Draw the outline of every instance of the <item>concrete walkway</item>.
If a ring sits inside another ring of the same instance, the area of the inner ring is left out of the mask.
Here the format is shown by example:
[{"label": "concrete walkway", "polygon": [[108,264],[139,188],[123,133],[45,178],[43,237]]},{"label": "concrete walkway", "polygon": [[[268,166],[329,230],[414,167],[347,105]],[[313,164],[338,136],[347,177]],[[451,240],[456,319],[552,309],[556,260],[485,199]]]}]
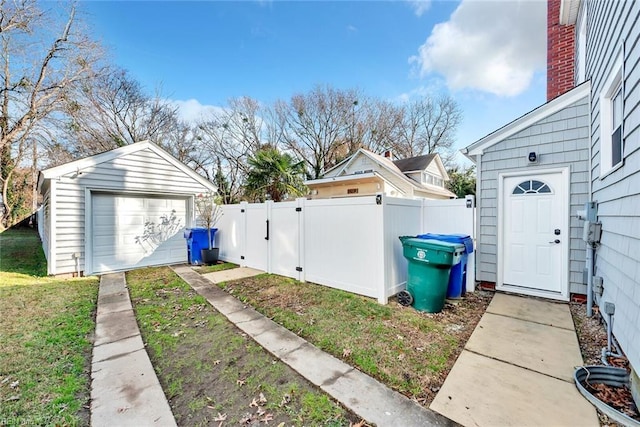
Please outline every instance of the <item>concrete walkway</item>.
[{"label": "concrete walkway", "polygon": [[573,381],[574,368],[583,364],[573,322],[568,305],[530,298],[500,294],[496,294],[449,374],[430,408],[465,426],[600,426],[595,409],[577,390]]},{"label": "concrete walkway", "polygon": [[101,276],[98,300],[95,337],[92,362],[91,405],[91,423],[92,427],[111,426],[176,426],[175,420],[147,354],[135,319],[123,272]]},{"label": "concrete walkway", "polygon": [[172,267],[176,273],[189,284],[215,308],[267,350],[290,366],[304,377],[368,422],[375,423],[378,427],[391,426],[443,426],[456,425],[448,419],[421,406],[350,366],[326,353],[249,307],[244,306],[240,301],[212,284],[262,273],[261,271],[246,268],[210,273],[202,276],[195,272],[188,266]]}]

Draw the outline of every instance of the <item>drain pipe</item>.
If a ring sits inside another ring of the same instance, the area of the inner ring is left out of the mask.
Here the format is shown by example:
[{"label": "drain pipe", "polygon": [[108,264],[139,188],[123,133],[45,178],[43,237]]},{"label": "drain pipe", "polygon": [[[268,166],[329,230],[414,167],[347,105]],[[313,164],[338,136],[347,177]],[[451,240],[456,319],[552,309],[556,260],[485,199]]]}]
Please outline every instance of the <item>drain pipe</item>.
[{"label": "drain pipe", "polygon": [[[594,265],[595,253],[597,245],[588,236],[586,229],[583,237],[586,243],[586,255],[585,253],[587,272],[587,301],[586,314],[589,318],[593,316],[594,295],[593,288]],[[597,220],[597,205],[594,201],[585,202],[585,216],[584,218],[585,222],[584,226],[588,229],[589,223],[595,223]]]},{"label": "drain pipe", "polygon": [[594,273],[593,264],[595,250],[592,244],[587,243],[586,253],[587,275],[587,301],[586,314],[589,318],[593,316],[594,295],[593,290],[593,277]]},{"label": "drain pipe", "polygon": [[615,309],[615,304],[609,302],[605,302],[604,307],[605,314],[609,315],[608,316],[607,327],[607,347],[602,349],[601,356],[601,361],[606,365],[610,365],[606,357],[625,358],[625,356],[619,352],[619,346],[617,342],[615,344],[616,352],[612,351],[614,344],[613,342],[615,338],[613,336],[613,325]]}]

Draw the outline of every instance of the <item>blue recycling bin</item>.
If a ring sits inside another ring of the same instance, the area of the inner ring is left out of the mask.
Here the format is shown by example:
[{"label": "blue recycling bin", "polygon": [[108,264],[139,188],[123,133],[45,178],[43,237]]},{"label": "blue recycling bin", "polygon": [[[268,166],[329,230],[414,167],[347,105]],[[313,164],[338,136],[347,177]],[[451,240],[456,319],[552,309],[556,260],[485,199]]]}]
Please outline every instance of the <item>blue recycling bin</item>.
[{"label": "blue recycling bin", "polygon": [[473,240],[470,235],[460,234],[444,234],[428,233],[426,234],[418,235],[417,238],[435,240],[453,243],[463,244],[466,247],[459,264],[453,266],[450,274],[446,297],[454,299],[459,298],[465,293],[466,289],[467,266],[468,260],[468,255],[473,252]]},{"label": "blue recycling bin", "polygon": [[[184,236],[187,240],[188,263],[198,265],[202,264],[201,249],[208,249],[208,232],[206,228],[186,228],[184,232]],[[218,229],[211,229],[212,239],[213,241],[216,230]]]}]

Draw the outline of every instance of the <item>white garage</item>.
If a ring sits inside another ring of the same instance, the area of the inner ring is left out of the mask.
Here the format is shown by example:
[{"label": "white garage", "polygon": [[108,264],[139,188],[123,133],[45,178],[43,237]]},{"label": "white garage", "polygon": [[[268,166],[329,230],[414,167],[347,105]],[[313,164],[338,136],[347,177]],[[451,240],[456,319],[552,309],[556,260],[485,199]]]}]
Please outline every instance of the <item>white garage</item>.
[{"label": "white garage", "polygon": [[42,171],[39,178],[39,189],[44,198],[39,229],[48,263],[48,272],[53,275],[68,274],[85,275],[127,270],[140,267],[187,262],[187,253],[183,230],[194,223],[194,199],[198,194],[215,191],[215,186],[153,143],[144,141]]}]

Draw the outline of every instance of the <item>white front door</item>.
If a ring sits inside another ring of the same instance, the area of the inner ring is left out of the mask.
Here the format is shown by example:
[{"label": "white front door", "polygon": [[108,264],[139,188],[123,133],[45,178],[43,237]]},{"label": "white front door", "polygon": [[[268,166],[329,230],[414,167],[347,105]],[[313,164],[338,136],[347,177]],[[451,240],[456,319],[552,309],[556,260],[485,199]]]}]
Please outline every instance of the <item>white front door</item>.
[{"label": "white front door", "polygon": [[569,241],[567,191],[564,177],[562,173],[535,174],[503,177],[502,185],[502,216],[503,220],[502,235],[502,282],[498,284],[499,288],[515,292],[561,299],[568,299],[566,274],[567,248]]}]

